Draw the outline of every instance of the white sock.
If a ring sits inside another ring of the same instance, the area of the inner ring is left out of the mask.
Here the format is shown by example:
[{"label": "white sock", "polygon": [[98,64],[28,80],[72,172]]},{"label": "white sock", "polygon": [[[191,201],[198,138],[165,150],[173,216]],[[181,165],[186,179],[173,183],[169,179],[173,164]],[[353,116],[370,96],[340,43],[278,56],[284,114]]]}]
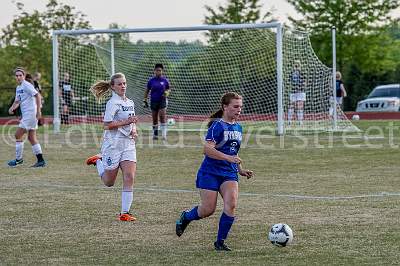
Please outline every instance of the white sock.
[{"label": "white sock", "polygon": [[16,158],[17,160],[21,160],[23,158],[24,142],[18,141],[16,143]]},{"label": "white sock", "polygon": [[165,140],[167,136],[167,127],[165,123],[161,124],[160,125],[161,130],[162,134],[162,136]]},{"label": "white sock", "polygon": [[121,199],[122,205],[121,209],[121,213],[128,213],[130,210],[133,200],[133,191],[122,191]]},{"label": "white sock", "polygon": [[42,152],[41,145],[38,143],[32,146],[32,151],[34,155],[41,154],[42,154]]},{"label": "white sock", "polygon": [[102,161],[103,160],[98,159],[96,162],[96,166],[99,176],[102,177],[104,173],[105,169],[104,171],[104,167]]},{"label": "white sock", "polygon": [[293,114],[294,110],[295,109],[289,108],[288,111],[288,121],[290,122],[292,119]]},{"label": "white sock", "polygon": [[297,115],[298,121],[302,122],[303,120],[304,114],[303,110],[299,110],[298,112],[297,110]]}]

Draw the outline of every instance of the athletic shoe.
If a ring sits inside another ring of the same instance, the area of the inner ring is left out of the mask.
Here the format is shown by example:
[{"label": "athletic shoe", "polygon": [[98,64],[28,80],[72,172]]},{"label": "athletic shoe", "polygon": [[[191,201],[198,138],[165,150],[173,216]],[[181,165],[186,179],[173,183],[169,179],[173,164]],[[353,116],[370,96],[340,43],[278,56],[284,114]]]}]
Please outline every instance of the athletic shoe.
[{"label": "athletic shoe", "polygon": [[176,235],[179,237],[183,234],[186,228],[190,222],[191,221],[186,220],[185,217],[185,213],[188,211],[183,211],[181,214],[180,218],[176,221]]},{"label": "athletic shoe", "polygon": [[16,167],[18,165],[23,163],[23,159],[17,160],[19,159],[15,159],[13,160],[12,160],[8,162],[8,166],[12,167]]},{"label": "athletic shoe", "polygon": [[158,136],[157,135],[153,135],[153,140],[158,140]]},{"label": "athletic shoe", "polygon": [[96,165],[96,161],[100,159],[100,160],[102,159],[101,154],[97,154],[92,156],[88,158],[87,157],[86,164],[89,165]]},{"label": "athletic shoe", "polygon": [[231,251],[232,249],[227,246],[224,242],[225,241],[216,241],[215,243],[214,241],[214,246],[216,251]]},{"label": "athletic shoe", "polygon": [[119,216],[119,220],[122,221],[132,221],[132,222],[137,220],[132,214],[128,213],[120,213]]},{"label": "athletic shoe", "polygon": [[37,162],[33,165],[30,167],[36,167],[34,168],[39,167],[45,167],[46,166],[46,162],[43,160],[44,161],[39,161]]}]

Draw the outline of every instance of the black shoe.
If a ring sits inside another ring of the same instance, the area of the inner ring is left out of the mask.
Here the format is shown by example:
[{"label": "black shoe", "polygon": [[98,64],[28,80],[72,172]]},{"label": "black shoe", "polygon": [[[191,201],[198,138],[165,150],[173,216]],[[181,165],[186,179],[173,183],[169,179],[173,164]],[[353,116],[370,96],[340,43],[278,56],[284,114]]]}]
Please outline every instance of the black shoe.
[{"label": "black shoe", "polygon": [[183,234],[186,228],[190,222],[191,221],[186,220],[185,217],[185,213],[188,211],[183,211],[181,214],[180,218],[176,221],[176,235],[179,237]]},{"label": "black shoe", "polygon": [[215,243],[214,241],[214,246],[216,251],[231,251],[232,249],[227,246],[224,242],[225,241],[216,241]]},{"label": "black shoe", "polygon": [[34,165],[30,166],[36,168],[41,167],[45,167],[46,166],[46,162],[43,160],[44,161],[40,161],[36,162]]}]

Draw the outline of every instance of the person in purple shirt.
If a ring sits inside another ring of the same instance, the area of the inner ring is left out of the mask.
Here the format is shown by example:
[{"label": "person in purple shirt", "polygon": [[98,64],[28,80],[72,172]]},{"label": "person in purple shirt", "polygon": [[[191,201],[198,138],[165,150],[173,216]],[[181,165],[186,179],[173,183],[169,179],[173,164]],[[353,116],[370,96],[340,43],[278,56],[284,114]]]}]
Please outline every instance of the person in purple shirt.
[{"label": "person in purple shirt", "polygon": [[143,102],[143,106],[147,108],[149,107],[148,102],[148,97],[150,92],[150,107],[152,111],[153,131],[153,139],[156,140],[158,139],[158,117],[160,121],[160,126],[162,134],[162,139],[166,140],[167,136],[166,113],[167,106],[168,102],[167,98],[170,92],[170,87],[168,79],[163,75],[163,70],[164,68],[162,64],[156,63],[154,69],[154,76],[149,79],[145,93]]}]

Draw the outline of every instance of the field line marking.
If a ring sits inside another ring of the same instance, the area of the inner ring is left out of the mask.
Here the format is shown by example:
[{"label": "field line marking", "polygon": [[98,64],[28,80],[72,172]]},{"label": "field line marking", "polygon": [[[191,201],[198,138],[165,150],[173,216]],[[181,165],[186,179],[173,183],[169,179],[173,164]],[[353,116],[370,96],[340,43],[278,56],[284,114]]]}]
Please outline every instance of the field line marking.
[{"label": "field line marking", "polygon": [[[296,194],[276,194],[244,192],[239,193],[240,196],[261,197],[277,197],[293,199],[308,200],[347,200],[363,198],[386,197],[395,197],[400,196],[400,192],[379,192],[371,194],[353,195],[329,196],[298,195]],[[185,189],[164,188],[156,187],[134,187],[134,191],[154,192],[177,193],[197,193],[199,190]],[[61,188],[82,189],[86,189],[90,190],[94,189],[101,190],[108,190],[111,188],[104,187],[71,185],[53,184],[34,184],[37,186],[32,186],[32,184],[23,183],[31,188],[36,187],[44,188],[42,187],[55,188]],[[111,189],[121,189],[116,187],[115,187]],[[13,184],[13,189],[15,189],[15,184]]]}]

